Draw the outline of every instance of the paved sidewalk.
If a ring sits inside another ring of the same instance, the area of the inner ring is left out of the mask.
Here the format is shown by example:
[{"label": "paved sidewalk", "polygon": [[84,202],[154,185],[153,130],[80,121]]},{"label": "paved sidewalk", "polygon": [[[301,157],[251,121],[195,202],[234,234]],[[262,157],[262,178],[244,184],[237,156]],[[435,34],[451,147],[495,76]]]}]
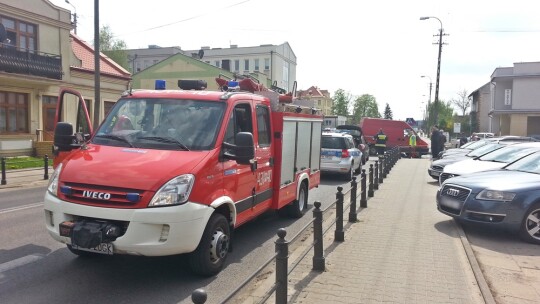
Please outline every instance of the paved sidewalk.
[{"label": "paved sidewalk", "polygon": [[375,197],[368,199],[368,208],[362,210],[358,216],[359,222],[347,226],[344,243],[332,244],[333,232],[325,241],[326,271],[321,273],[312,271],[311,259],[304,259],[300,266],[291,273],[289,284],[289,303],[450,303],[485,303],[481,290],[467,256],[460,234],[460,230],[452,220],[436,210],[434,198],[437,187],[426,173],[430,163],[429,159],[400,159],[375,193]]},{"label": "paved sidewalk", "polygon": [[[7,170],[5,176],[5,184],[0,184],[0,190],[7,189],[13,190],[15,188],[23,188],[28,187],[43,186],[48,184],[48,179],[44,178],[46,177],[44,168],[36,168],[34,169],[27,169],[11,170]],[[48,167],[48,177],[50,178],[53,172],[52,167]]]}]

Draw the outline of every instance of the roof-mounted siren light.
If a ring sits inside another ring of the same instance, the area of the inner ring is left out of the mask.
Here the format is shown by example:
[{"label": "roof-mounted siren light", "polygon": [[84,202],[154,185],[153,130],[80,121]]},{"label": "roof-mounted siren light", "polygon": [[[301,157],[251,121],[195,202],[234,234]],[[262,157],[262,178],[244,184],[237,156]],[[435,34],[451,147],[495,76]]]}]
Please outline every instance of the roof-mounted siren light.
[{"label": "roof-mounted siren light", "polygon": [[183,90],[205,90],[207,87],[207,82],[204,80],[178,80],[178,87]]},{"label": "roof-mounted siren light", "polygon": [[155,90],[165,90],[166,88],[166,81],[164,80],[156,80],[155,83]]},{"label": "roof-mounted siren light", "polygon": [[222,87],[222,91],[229,92],[235,91],[239,91],[240,90],[240,86],[238,81],[228,81],[227,84]]}]

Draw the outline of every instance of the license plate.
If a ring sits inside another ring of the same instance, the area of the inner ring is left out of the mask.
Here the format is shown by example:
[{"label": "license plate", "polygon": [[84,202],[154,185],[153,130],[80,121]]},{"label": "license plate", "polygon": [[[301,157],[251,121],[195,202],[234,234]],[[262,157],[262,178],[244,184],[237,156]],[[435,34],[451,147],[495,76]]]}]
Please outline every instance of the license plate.
[{"label": "license plate", "polygon": [[460,202],[443,196],[441,199],[440,204],[447,207],[460,210],[459,209],[461,208],[461,204]]},{"label": "license plate", "polygon": [[113,247],[112,243],[103,243],[93,248],[83,248],[75,245],[71,245],[73,249],[77,249],[78,250],[91,252],[103,254],[108,255],[113,255]]}]

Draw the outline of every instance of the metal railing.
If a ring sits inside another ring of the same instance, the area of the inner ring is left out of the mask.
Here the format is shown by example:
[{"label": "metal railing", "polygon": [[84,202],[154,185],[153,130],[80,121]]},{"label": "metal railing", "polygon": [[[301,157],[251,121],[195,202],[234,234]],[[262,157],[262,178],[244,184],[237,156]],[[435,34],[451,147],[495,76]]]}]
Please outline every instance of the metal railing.
[{"label": "metal railing", "polygon": [[[342,186],[337,187],[336,200],[325,209],[321,210],[321,202],[317,201],[314,202],[313,218],[288,242],[285,238],[288,232],[283,228],[278,229],[275,244],[275,254],[261,266],[239,286],[220,302],[225,303],[229,301],[236,295],[253,279],[272,262],[276,261],[275,282],[257,303],[265,303],[275,293],[275,304],[287,304],[288,294],[288,276],[313,249],[312,270],[319,271],[325,271],[325,264],[323,236],[335,225],[334,242],[344,242],[343,215],[345,209],[349,209],[349,223],[357,222],[358,209],[356,203],[359,193],[360,195],[360,209],[367,208],[368,197],[373,197],[374,193],[400,157],[399,148],[394,148],[387,151],[375,161],[375,165],[371,164],[367,176],[364,168],[360,175],[360,194],[358,190],[358,184],[354,176],[351,181],[351,186],[345,193]],[[313,227],[313,243],[308,246],[289,267],[289,245],[295,242],[309,227]],[[192,295],[193,303],[205,303],[207,295],[204,289],[196,289]],[[323,230],[323,215],[335,206],[336,213],[335,219]],[[344,196],[350,193],[350,203],[344,206]]]},{"label": "metal railing", "polygon": [[[26,160],[6,159],[6,157],[2,157],[0,160],[1,174],[1,179],[0,184],[5,186],[8,182],[7,177],[8,167],[12,167],[17,168],[21,163],[28,164],[28,161]],[[49,166],[51,166],[50,161],[48,155],[44,155],[43,160],[36,159],[34,168],[39,168],[39,165],[42,164],[41,168],[43,168],[43,179],[46,180],[49,178]]]},{"label": "metal railing", "polygon": [[60,55],[56,55],[25,49],[20,49],[8,44],[3,43],[0,46],[0,71],[12,73],[37,76],[61,80],[63,75],[62,68],[62,59]]}]

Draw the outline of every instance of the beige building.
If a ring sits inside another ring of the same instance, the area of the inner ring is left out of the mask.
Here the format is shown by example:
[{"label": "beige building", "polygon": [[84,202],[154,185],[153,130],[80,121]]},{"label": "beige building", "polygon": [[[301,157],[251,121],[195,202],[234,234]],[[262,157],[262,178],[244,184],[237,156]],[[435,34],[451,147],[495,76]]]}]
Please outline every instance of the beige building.
[{"label": "beige building", "polygon": [[[53,133],[55,112],[60,89],[64,86],[80,91],[89,106],[91,116],[98,114],[100,121],[107,110],[127,88],[131,78],[130,73],[102,54],[100,64],[100,113],[94,113],[94,61],[93,48],[86,43],[70,33],[72,26],[70,11],[56,6],[47,0],[32,1],[4,0],[0,4],[0,58],[0,156],[30,155],[35,154],[38,146],[49,146],[36,153],[49,152]],[[67,116],[74,113],[76,107],[72,106],[67,108],[62,115]]]},{"label": "beige building", "polygon": [[306,90],[302,90],[297,92],[297,97],[301,100],[307,100],[311,101],[310,106],[320,109],[324,115],[332,115],[333,100],[330,95],[330,93],[326,90],[322,90],[316,86],[312,86]]},{"label": "beige building", "polygon": [[475,91],[470,96],[472,99],[471,117],[473,117],[473,122],[477,122],[478,128],[472,130],[479,132],[491,132],[497,135],[514,135],[523,136],[540,134],[540,62],[521,62],[519,63],[514,63],[513,67],[506,67],[496,68],[491,76],[491,81]]}]

